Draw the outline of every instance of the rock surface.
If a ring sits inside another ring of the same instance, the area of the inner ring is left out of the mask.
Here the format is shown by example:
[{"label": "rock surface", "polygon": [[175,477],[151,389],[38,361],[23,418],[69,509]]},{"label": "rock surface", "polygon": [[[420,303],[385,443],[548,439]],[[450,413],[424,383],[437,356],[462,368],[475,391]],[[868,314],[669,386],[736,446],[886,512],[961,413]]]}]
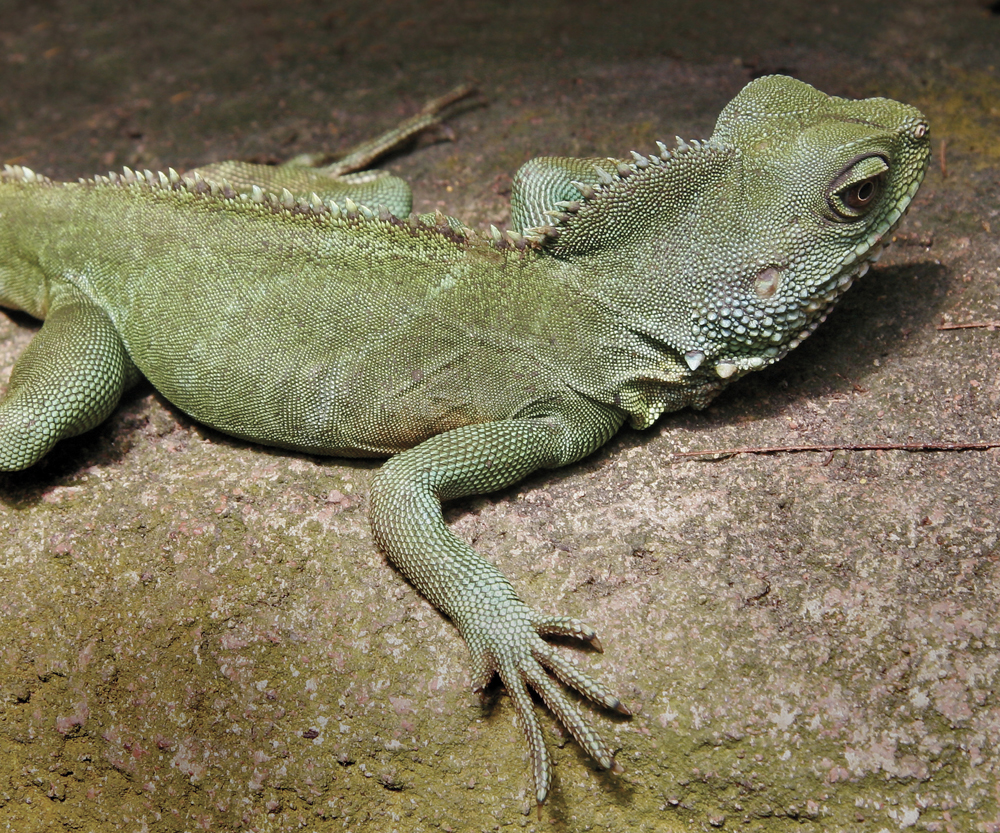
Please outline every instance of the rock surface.
[{"label": "rock surface", "polygon": [[[549,830],[1000,831],[1000,629],[1000,450],[850,450],[913,443],[1000,443],[1000,205],[1000,16],[983,5],[848,1],[829,6],[661,3],[364,4],[176,2],[150,6],[68,0],[55,6],[13,1],[0,29],[0,143],[4,159],[64,179],[122,166],[183,169],[230,157],[264,161],[348,145],[413,113],[424,99],[464,81],[478,81],[490,104],[452,121],[455,142],[422,146],[386,165],[413,183],[419,212],[439,208],[474,225],[505,225],[512,172],[531,156],[627,154],[673,136],[706,137],[721,106],[754,75],[785,71],[835,95],[887,95],[919,106],[931,119],[936,160],[895,245],[812,338],[775,368],[740,381],[704,412],[669,415],[648,432],[626,432],[581,465],[533,477],[511,490],[449,507],[454,528],[502,567],[530,604],[586,618],[599,630],[606,654],[578,654],[579,663],[614,685],[637,714],[631,721],[593,714],[627,771],[601,774],[545,719],[558,764],[554,794],[536,821],[522,739],[504,695],[482,704],[470,693],[466,652],[454,629],[396,575],[373,546],[364,511],[375,464],[311,458],[242,444],[194,424],[145,387],[133,393],[105,426],[58,447],[40,467],[0,478],[0,828],[22,831]],[[1,377],[38,327],[29,318],[0,315]],[[713,455],[712,450],[837,445],[837,450]]]}]

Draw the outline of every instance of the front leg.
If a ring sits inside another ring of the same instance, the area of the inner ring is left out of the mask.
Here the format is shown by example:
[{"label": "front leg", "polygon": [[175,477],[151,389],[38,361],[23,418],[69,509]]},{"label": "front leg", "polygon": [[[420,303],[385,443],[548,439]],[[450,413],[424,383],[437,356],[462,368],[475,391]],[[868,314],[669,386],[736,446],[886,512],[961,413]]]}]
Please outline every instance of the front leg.
[{"label": "front leg", "polygon": [[81,292],[66,284],[56,284],[44,324],[14,365],[7,390],[0,399],[0,471],[18,471],[33,465],[61,439],[76,436],[100,424],[112,413],[124,391],[143,378],[132,361],[107,313]]},{"label": "front leg", "polygon": [[584,195],[577,183],[592,187],[602,182],[598,167],[607,172],[614,172],[621,161],[607,157],[582,158],[562,157],[539,157],[524,163],[515,174],[511,192],[511,227],[518,232],[534,228],[551,226],[554,221],[548,212],[560,210],[565,204],[579,202]]},{"label": "front leg", "polygon": [[613,693],[569,664],[541,637],[549,635],[573,636],[600,648],[594,629],[575,619],[539,614],[520,600],[507,578],[446,527],[441,512],[441,500],[500,489],[543,467],[554,467],[579,459],[607,441],[623,421],[621,414],[580,400],[571,417],[555,415],[468,426],[438,435],[386,462],[372,488],[371,513],[375,540],[401,572],[437,607],[451,618],[466,640],[472,654],[474,690],[481,690],[496,672],[510,695],[529,745],[537,803],[544,802],[551,784],[551,762],[528,690],[530,685],[600,767],[620,771],[612,752],[548,673],[592,700],[626,715],[630,713]]}]

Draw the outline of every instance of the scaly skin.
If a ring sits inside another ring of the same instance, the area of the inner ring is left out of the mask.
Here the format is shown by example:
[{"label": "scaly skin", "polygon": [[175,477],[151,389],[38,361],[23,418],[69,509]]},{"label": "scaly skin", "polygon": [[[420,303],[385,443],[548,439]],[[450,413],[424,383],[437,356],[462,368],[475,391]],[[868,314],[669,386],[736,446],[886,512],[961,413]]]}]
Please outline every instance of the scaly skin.
[{"label": "scaly skin", "polygon": [[529,693],[531,687],[601,767],[618,769],[612,753],[556,681],[611,709],[629,713],[616,696],[568,663],[542,637],[563,634],[600,647],[592,628],[575,619],[544,615],[525,606],[504,576],[446,528],[440,501],[500,489],[536,470],[577,461],[607,441],[626,420],[642,428],[670,409],[705,406],[725,383],[777,360],[814,330],[843,291],[875,260],[918,189],[930,155],[926,121],[914,108],[882,99],[834,99],[790,78],[769,77],[751,83],[724,109],[711,139],[625,160],[541,158],[522,166],[512,192],[515,233],[480,236],[443,215],[398,219],[410,211],[409,189],[400,180],[377,173],[349,174],[437,118],[463,91],[430,104],[419,116],[326,169],[220,163],[189,175],[126,173],[61,185],[20,168],[8,168],[0,181],[0,303],[46,320],[16,365],[0,409],[0,470],[30,467],[59,440],[96,426],[112,411],[123,391],[143,375],[177,407],[216,429],[257,442],[321,454],[390,456],[373,485],[371,515],[375,538],[399,570],[456,624],[470,647],[476,689],[498,673],[511,696],[530,747],[536,800],[546,800],[552,768]]}]

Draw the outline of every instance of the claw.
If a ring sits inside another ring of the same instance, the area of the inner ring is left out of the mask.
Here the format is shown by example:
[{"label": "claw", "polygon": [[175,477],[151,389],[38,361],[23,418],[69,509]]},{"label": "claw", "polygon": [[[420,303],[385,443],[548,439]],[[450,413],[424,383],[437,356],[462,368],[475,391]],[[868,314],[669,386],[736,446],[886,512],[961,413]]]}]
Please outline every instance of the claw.
[{"label": "claw", "polygon": [[578,669],[539,637],[547,635],[571,636],[601,649],[600,644],[592,627],[575,618],[533,615],[529,621],[536,634],[527,647],[526,655],[516,656],[486,664],[496,669],[512,700],[518,720],[528,742],[536,801],[540,807],[546,799],[551,786],[552,764],[529,691],[529,687],[537,693],[546,706],[590,757],[603,769],[619,773],[624,770],[615,760],[613,751],[588,723],[578,707],[556,682],[575,690],[592,701],[625,716],[630,716],[632,712],[610,690]]},{"label": "claw", "polygon": [[473,654],[473,681],[475,689],[481,689],[496,672],[510,695],[520,725],[528,743],[535,797],[540,808],[546,799],[552,782],[552,760],[546,746],[529,687],[535,691],[547,707],[583,749],[603,769],[621,773],[622,767],[615,761],[613,751],[588,723],[577,704],[568,697],[562,686],[573,689],[591,701],[627,717],[632,713],[607,687],[587,675],[557,652],[556,648],[541,638],[549,635],[573,637],[602,651],[602,647],[592,626],[576,618],[543,615],[531,610],[517,598],[507,600],[507,606],[493,614],[512,625],[504,633],[481,628],[491,636],[487,639],[463,629]]},{"label": "claw", "polygon": [[505,669],[501,668],[498,673],[513,702],[518,719],[528,744],[537,803],[540,807],[546,800],[551,783],[552,771],[551,757],[546,746],[527,686],[522,672],[517,669]]},{"label": "claw", "polygon": [[542,665],[549,670],[565,685],[576,690],[591,700],[614,710],[618,710],[621,706],[621,701],[605,687],[584,674],[549,647],[545,645],[545,649],[533,652],[535,659]]},{"label": "claw", "polygon": [[528,681],[547,706],[585,751],[604,769],[612,768],[614,757],[610,749],[599,735],[586,722],[577,708],[541,669],[531,669],[526,675]]},{"label": "claw", "polygon": [[588,643],[597,650],[603,653],[603,648],[594,629],[583,621],[570,617],[544,616],[536,616],[532,621],[537,633],[541,636],[555,635],[575,638]]}]

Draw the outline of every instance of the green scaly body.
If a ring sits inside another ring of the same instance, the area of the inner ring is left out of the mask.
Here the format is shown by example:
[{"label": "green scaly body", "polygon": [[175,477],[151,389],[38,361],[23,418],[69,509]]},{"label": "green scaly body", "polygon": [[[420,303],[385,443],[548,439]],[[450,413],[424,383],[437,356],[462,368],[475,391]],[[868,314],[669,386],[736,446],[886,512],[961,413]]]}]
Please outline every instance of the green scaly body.
[{"label": "green scaly body", "polygon": [[0,304],[44,318],[46,323],[17,363],[0,409],[0,470],[30,467],[57,442],[101,423],[127,387],[144,375],[168,400],[201,422],[240,438],[319,454],[394,455],[379,472],[370,501],[375,539],[402,573],[457,625],[470,646],[477,689],[498,672],[513,699],[532,752],[536,798],[543,802],[551,781],[550,762],[527,689],[531,686],[601,766],[615,767],[613,754],[551,677],[606,706],[627,713],[617,697],[560,657],[542,637],[560,633],[599,645],[592,628],[574,619],[541,615],[522,603],[505,577],[446,529],[441,500],[503,488],[535,470],[575,462],[607,441],[626,420],[642,428],[670,409],[704,406],[727,381],[778,360],[814,329],[840,295],[879,253],[922,181],[929,150],[926,121],[915,109],[882,98],[854,102],[829,97],[795,80],[774,76],[751,83],[724,111],[710,140],[627,160],[541,158],[524,165],[514,182],[512,234],[478,235],[450,217],[409,218],[410,193],[402,181],[377,173],[349,173],[436,119],[463,92],[432,103],[421,115],[326,169],[221,163],[187,175],[127,172],[64,185],[12,167],[0,179]]}]

